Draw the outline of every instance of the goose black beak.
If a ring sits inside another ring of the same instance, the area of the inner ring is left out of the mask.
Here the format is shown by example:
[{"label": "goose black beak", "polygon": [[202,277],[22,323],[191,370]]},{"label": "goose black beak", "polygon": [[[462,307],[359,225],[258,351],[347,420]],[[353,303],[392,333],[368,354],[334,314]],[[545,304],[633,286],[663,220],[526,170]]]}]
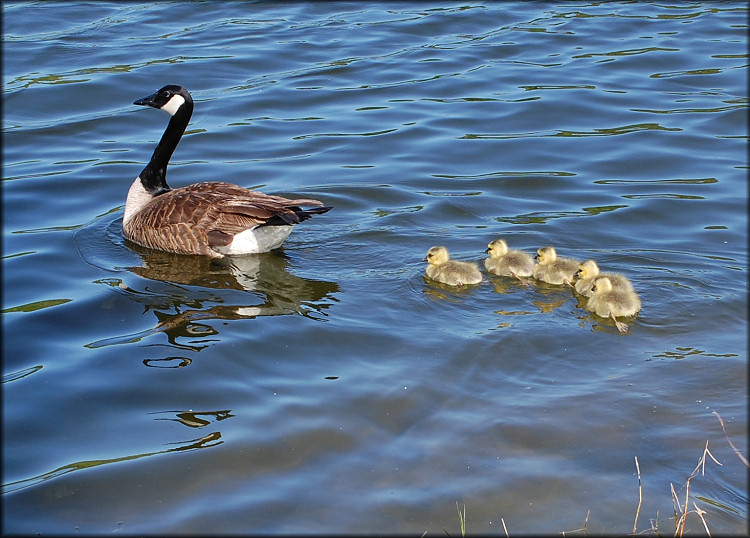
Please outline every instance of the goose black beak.
[{"label": "goose black beak", "polygon": [[137,100],[132,103],[135,105],[150,106],[156,108],[160,108],[160,106],[156,103],[155,99],[158,92],[143,98]]}]

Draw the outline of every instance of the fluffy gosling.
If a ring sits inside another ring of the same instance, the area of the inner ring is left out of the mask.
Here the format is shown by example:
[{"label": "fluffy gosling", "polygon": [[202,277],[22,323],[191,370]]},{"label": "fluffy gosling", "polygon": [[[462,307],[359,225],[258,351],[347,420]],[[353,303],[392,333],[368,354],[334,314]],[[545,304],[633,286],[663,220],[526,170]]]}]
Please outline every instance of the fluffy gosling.
[{"label": "fluffy gosling", "polygon": [[485,269],[490,273],[500,276],[512,276],[522,280],[520,277],[529,277],[533,275],[534,267],[534,262],[532,256],[519,250],[510,250],[507,245],[506,241],[502,239],[497,239],[489,243],[485,253],[490,255],[485,261]]},{"label": "fluffy gosling", "polygon": [[570,258],[558,257],[554,247],[549,246],[538,249],[536,258],[537,262],[534,268],[534,277],[539,280],[555,285],[564,284],[572,286],[573,279],[579,268],[580,262]]},{"label": "fluffy gosling", "polygon": [[599,316],[612,319],[620,333],[625,333],[628,329],[628,325],[615,319],[618,315],[627,317],[636,315],[641,310],[641,300],[633,290],[617,289],[613,288],[611,280],[607,277],[600,277],[595,280],[592,288],[593,294],[589,299],[585,308]]},{"label": "fluffy gosling", "polygon": [[449,253],[445,247],[441,246],[436,246],[429,249],[426,256],[423,260],[427,262],[426,275],[431,279],[441,283],[453,286],[459,286],[471,284],[477,284],[481,282],[483,278],[476,264],[469,262],[465,262],[450,260]]},{"label": "fluffy gosling", "polygon": [[599,277],[608,277],[614,290],[625,290],[632,291],[633,287],[630,281],[623,275],[612,273],[601,273],[597,263],[593,260],[586,260],[580,264],[576,274],[575,287],[576,292],[585,297],[590,297],[593,295],[592,288],[595,280]]}]

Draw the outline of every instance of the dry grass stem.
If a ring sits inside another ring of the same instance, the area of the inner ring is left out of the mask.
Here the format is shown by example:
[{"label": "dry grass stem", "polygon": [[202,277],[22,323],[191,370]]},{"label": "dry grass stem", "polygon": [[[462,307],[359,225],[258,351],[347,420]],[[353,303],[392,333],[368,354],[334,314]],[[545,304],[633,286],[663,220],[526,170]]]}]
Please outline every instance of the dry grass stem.
[{"label": "dry grass stem", "polygon": [[584,525],[582,528],[569,531],[563,531],[560,533],[562,536],[566,536],[566,533],[583,532],[584,536],[588,535],[587,534],[587,526],[590,515],[590,510],[591,509],[587,510],[587,514],[584,521]]},{"label": "dry grass stem", "polygon": [[[675,536],[683,537],[688,514],[692,511],[689,508],[691,481],[697,474],[700,470],[701,475],[705,475],[705,465],[707,456],[711,458],[717,465],[722,465],[713,455],[709,449],[709,443],[707,440],[703,453],[700,458],[696,467],[685,482],[685,495],[684,504],[682,505],[672,482],[670,485],[673,502],[673,507],[675,515]],[[703,516],[706,512],[701,510],[694,501],[695,512],[700,518],[708,533],[708,527]]]},{"label": "dry grass stem", "polygon": [[636,533],[638,520],[642,503],[642,487],[641,476],[638,458],[635,456],[635,463],[637,471],[638,483],[639,499],[637,509],[635,516],[634,524],[632,532],[634,536]]},{"label": "dry grass stem", "polygon": [[740,459],[745,465],[746,467],[750,468],[750,464],[748,461],[736,447],[732,442],[729,437],[725,428],[725,425],[723,420],[719,413],[714,410],[711,412],[716,415],[719,421],[726,438],[729,444],[734,451]]},{"label": "dry grass stem", "polygon": [[700,518],[709,537],[711,537],[711,534],[706,522],[702,514],[706,514],[706,511],[701,510],[694,501],[693,503],[694,507],[695,507],[695,511],[698,515]]},{"label": "dry grass stem", "polygon": [[[723,466],[710,451],[708,439],[696,466],[680,490],[676,490],[674,484],[670,482],[670,486],[675,523],[674,537],[684,537],[688,514],[694,513],[699,517],[708,536],[712,536],[705,518],[707,512],[701,509],[693,499],[692,504],[694,510],[690,510],[691,497],[690,493],[692,480],[699,473],[705,477],[705,466],[708,457],[717,465]],[[637,534],[638,523],[643,502],[643,487],[639,460],[637,455],[634,459],[638,478],[638,503],[635,515],[632,532],[633,537]],[[717,412],[713,411],[719,420],[728,442],[741,461],[750,469],[748,461],[734,445],[727,434],[723,420]],[[462,510],[456,501],[456,507],[459,519],[461,536],[465,538],[466,530],[466,506],[464,505]],[[573,533],[582,532],[586,537],[588,523],[591,510],[587,510],[583,528],[561,532],[562,536]],[[659,515],[657,511],[657,520],[649,519],[651,531],[659,537]],[[510,537],[504,518],[500,518],[506,538]],[[684,500],[679,497],[683,488],[684,490]]]},{"label": "dry grass stem", "polygon": [[659,513],[657,510],[656,519],[650,519],[649,521],[651,529],[657,536],[661,536],[660,535],[658,531],[659,525]]},{"label": "dry grass stem", "polygon": [[720,466],[723,466],[711,453],[708,447],[709,442],[707,439],[703,455],[699,461],[699,465],[691,476],[692,479],[692,475],[693,477],[699,466],[701,469],[701,474],[705,476],[705,467],[706,455],[709,455],[714,462]]},{"label": "dry grass stem", "polygon": [[587,514],[584,523],[584,528],[583,526],[584,535],[587,535],[587,526],[590,514],[590,510],[591,509],[587,510]]},{"label": "dry grass stem", "polygon": [[[673,507],[674,511],[675,519],[677,519],[679,513],[682,513],[682,509],[680,505],[679,499],[672,483],[670,481],[671,494],[673,501]],[[674,508],[676,504],[677,509],[674,509]]]},{"label": "dry grass stem", "polygon": [[674,484],[670,483],[671,492],[673,501],[673,507],[675,518],[675,531],[674,536],[683,536],[684,532],[684,528],[688,511],[688,505],[690,477],[687,481],[685,486],[686,490],[686,497],[684,510],[680,502],[678,495],[674,488]]},{"label": "dry grass stem", "polygon": [[681,524],[680,529],[679,536],[683,536],[688,513],[689,513],[688,507],[690,490],[690,481],[689,478],[685,485],[685,496],[684,511],[681,516],[680,521]]}]

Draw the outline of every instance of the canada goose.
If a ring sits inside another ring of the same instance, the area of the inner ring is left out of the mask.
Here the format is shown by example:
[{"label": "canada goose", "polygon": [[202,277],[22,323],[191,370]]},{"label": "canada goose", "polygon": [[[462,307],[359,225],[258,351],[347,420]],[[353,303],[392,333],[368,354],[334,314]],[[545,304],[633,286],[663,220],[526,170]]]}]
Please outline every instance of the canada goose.
[{"label": "canada goose", "polygon": [[[181,254],[199,254],[221,259],[224,255],[247,254],[265,252],[279,247],[297,224],[316,214],[324,213],[331,209],[315,199],[290,199],[265,194],[225,182],[203,182],[171,190],[166,181],[167,165],[189,122],[193,109],[193,101],[188,91],[180,85],[167,85],[148,97],[137,100],[133,104],[153,107],[167,112],[171,118],[149,162],[132,184],[127,195],[122,225],[125,238],[145,247]],[[300,206],[315,206],[304,211]]]},{"label": "canada goose", "polygon": [[534,277],[550,284],[563,284],[572,285],[573,278],[578,270],[579,265],[579,261],[569,258],[558,257],[554,247],[548,246],[538,249],[536,258],[537,262],[534,269]]},{"label": "canada goose", "polygon": [[618,316],[633,316],[639,312],[641,307],[641,300],[633,290],[613,289],[611,280],[607,277],[600,277],[594,280],[593,288],[593,295],[589,298],[586,309],[602,317],[610,317],[614,322],[619,332],[624,333],[628,331],[628,325],[615,319]]},{"label": "canada goose", "polygon": [[634,290],[631,282],[623,275],[612,273],[601,273],[597,264],[594,260],[586,260],[580,264],[576,274],[575,287],[576,292],[586,297],[590,297],[594,294],[591,290],[595,279],[598,277],[608,277],[614,290]]},{"label": "canada goose", "polygon": [[488,244],[488,248],[484,251],[490,255],[485,261],[485,267],[487,271],[493,274],[501,276],[513,276],[521,280],[521,277],[528,277],[533,275],[534,269],[534,262],[532,256],[519,250],[509,250],[506,241],[502,239],[496,239]]},{"label": "canada goose", "polygon": [[445,247],[440,246],[436,246],[429,249],[426,256],[423,260],[429,263],[426,268],[426,275],[433,280],[445,284],[453,286],[460,286],[466,284],[476,284],[481,282],[483,278],[477,266],[473,263],[450,260],[449,253]]}]

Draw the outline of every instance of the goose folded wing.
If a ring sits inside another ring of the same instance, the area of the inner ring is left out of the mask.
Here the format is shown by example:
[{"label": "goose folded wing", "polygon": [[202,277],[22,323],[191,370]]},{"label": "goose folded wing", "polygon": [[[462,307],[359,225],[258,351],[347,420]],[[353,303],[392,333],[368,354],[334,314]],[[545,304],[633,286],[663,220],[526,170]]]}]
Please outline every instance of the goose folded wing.
[{"label": "goose folded wing", "polygon": [[281,196],[271,195],[241,187],[237,185],[223,182],[204,182],[190,185],[181,189],[186,192],[209,194],[221,194],[228,195],[233,201],[245,201],[262,206],[281,206],[285,207],[300,206],[324,206],[321,201],[313,199],[288,199]]},{"label": "goose folded wing", "polygon": [[[255,225],[266,224],[297,224],[311,215],[329,210],[320,211],[324,204],[320,200],[302,198],[296,199],[290,199],[247,189],[233,184],[221,182],[209,182],[205,183],[193,184],[183,189],[190,194],[207,196],[221,213],[243,215],[260,221]],[[314,207],[310,214],[300,208],[305,206]]]},{"label": "goose folded wing", "polygon": [[309,217],[299,206],[323,206],[320,201],[309,199],[288,199],[278,196],[268,195],[227,183],[214,182],[205,184],[196,184],[166,192],[157,197],[132,218],[128,225],[131,239],[140,244],[153,248],[172,251],[176,248],[181,251],[189,247],[210,254],[211,247],[229,245],[237,233],[266,224],[293,225]]}]

